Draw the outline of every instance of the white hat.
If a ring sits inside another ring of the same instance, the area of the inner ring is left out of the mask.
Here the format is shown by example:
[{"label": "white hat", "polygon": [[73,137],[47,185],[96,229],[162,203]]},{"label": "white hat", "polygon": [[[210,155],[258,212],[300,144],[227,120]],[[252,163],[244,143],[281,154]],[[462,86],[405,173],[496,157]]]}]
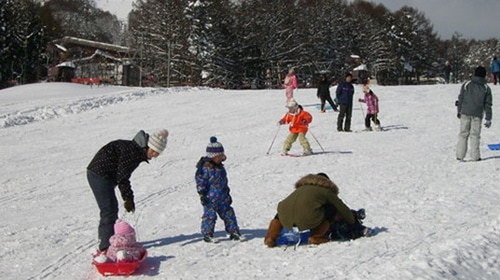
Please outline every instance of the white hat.
[{"label": "white hat", "polygon": [[158,153],[161,153],[166,148],[167,142],[168,132],[165,128],[156,132],[152,135],[149,138],[147,146]]},{"label": "white hat", "polygon": [[293,99],[289,99],[291,100],[288,100],[285,107],[290,109],[295,108],[299,107],[298,106],[298,103]]}]

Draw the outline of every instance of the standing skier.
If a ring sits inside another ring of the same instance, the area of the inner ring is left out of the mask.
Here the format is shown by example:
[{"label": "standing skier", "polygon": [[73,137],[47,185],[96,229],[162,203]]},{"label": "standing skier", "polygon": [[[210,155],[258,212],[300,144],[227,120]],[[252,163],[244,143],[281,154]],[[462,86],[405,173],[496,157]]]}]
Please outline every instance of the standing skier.
[{"label": "standing skier", "polygon": [[115,188],[117,185],[124,201],[124,206],[127,212],[135,212],[134,194],[129,180],[133,171],[138,167],[141,162],[150,160],[159,156],[162,151],[166,148],[168,134],[167,130],[163,129],[150,136],[142,130],[137,133],[133,140],[116,140],[107,144],[100,149],[88,165],[87,170],[87,178],[100,210],[100,220],[98,230],[98,236],[100,241],[99,248],[100,253],[104,253],[110,245],[109,240],[114,233],[114,226],[115,222],[118,218],[118,202],[115,193]]},{"label": "standing skier", "polygon": [[358,101],[366,104],[367,106],[367,110],[365,120],[365,131],[372,131],[371,124],[371,119],[375,124],[375,130],[377,131],[381,130],[380,123],[379,119],[378,118],[379,107],[378,102],[378,98],[373,91],[369,88],[367,84],[365,84],[364,86],[363,84],[364,99],[358,99]]},{"label": "standing skier", "polygon": [[[345,80],[338,85],[336,91],[336,98],[339,105],[339,110],[340,110],[337,121],[337,130],[340,131],[351,132],[351,121],[353,102],[354,88],[352,84],[352,74],[348,73],[345,76]],[[345,123],[343,122],[345,118]]]},{"label": "standing skier", "polygon": [[206,156],[200,158],[196,166],[197,169],[195,175],[196,187],[203,209],[203,213],[201,225],[201,231],[204,242],[214,242],[213,239],[214,230],[217,218],[217,214],[224,222],[226,232],[230,234],[230,240],[240,240],[242,239],[237,222],[236,216],[234,210],[231,205],[232,201],[228,184],[227,174],[223,164],[226,158],[222,144],[218,142],[216,137],[212,136],[206,150]]},{"label": "standing skier", "polygon": [[290,133],[286,139],[283,145],[283,154],[287,155],[293,144],[298,138],[300,143],[303,148],[303,155],[311,155],[312,151],[309,142],[306,137],[308,130],[308,125],[312,122],[312,118],[311,114],[304,110],[302,106],[298,105],[296,101],[292,99],[287,102],[286,106],[289,111],[282,117],[278,123],[280,125],[289,124],[289,131]]}]

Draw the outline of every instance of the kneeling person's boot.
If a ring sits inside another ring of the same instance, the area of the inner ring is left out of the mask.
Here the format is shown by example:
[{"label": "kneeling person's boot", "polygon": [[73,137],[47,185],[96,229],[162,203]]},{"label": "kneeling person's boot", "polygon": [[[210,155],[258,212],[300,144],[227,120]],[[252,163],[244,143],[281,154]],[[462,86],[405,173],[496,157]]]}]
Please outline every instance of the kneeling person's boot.
[{"label": "kneeling person's boot", "polygon": [[276,245],[276,241],[283,227],[280,222],[279,219],[274,218],[270,223],[264,240],[265,245],[269,247],[275,247]]},{"label": "kneeling person's boot", "polygon": [[330,241],[328,237],[326,235],[330,228],[330,223],[327,221],[325,221],[315,228],[311,230],[311,235],[310,235],[308,243],[311,244],[318,244],[325,243]]}]

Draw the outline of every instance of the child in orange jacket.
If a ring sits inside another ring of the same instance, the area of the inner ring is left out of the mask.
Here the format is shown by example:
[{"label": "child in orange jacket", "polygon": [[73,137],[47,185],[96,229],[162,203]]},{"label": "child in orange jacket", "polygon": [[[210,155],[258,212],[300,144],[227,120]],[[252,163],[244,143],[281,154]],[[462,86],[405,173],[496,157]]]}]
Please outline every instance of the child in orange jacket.
[{"label": "child in orange jacket", "polygon": [[290,133],[286,139],[283,145],[283,154],[287,155],[293,144],[298,138],[300,143],[303,148],[303,155],[311,155],[312,151],[309,142],[306,137],[306,133],[308,132],[308,125],[312,122],[312,118],[311,114],[304,110],[302,106],[298,105],[294,99],[292,99],[287,102],[286,106],[289,111],[279,120],[279,125],[289,124],[289,129]]}]

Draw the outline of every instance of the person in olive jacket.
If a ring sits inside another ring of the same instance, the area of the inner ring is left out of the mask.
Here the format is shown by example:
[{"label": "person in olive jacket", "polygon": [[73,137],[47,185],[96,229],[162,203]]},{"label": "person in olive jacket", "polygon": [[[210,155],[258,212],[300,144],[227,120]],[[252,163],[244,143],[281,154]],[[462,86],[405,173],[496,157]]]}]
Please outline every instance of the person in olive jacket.
[{"label": "person in olive jacket", "polygon": [[100,220],[98,230],[98,235],[100,242],[99,247],[99,251],[104,254],[110,245],[109,239],[114,233],[114,226],[115,222],[118,218],[118,202],[115,193],[115,188],[117,185],[124,201],[124,206],[127,212],[135,212],[134,194],[129,180],[133,171],[138,167],[141,162],[149,160],[158,156],[165,148],[167,143],[168,131],[163,129],[150,136],[142,130],[137,133],[133,140],[117,140],[110,142],[101,148],[90,162],[87,168],[87,178],[100,210]]},{"label": "person in olive jacket", "polygon": [[339,190],[335,183],[331,181],[327,175],[322,172],[317,174],[310,174],[303,177],[296,182],[294,191],[287,197],[278,204],[278,214],[270,223],[264,242],[269,247],[274,247],[277,239],[283,227],[289,230],[296,226],[300,231],[311,229],[309,240],[309,244],[320,244],[330,241],[328,234],[332,224],[340,217],[349,225],[354,225],[356,222],[356,218],[351,211],[338,196]]}]

